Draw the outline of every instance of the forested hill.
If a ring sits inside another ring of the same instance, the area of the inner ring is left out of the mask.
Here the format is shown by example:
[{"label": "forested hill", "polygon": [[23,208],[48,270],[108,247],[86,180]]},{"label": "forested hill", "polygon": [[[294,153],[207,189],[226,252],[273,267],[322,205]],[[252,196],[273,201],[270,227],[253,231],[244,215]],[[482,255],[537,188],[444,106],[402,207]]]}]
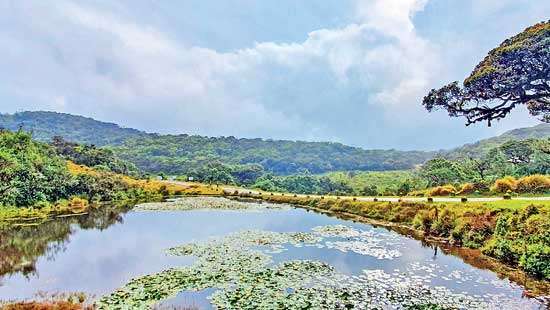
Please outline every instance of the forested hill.
[{"label": "forested hill", "polygon": [[[49,141],[55,136],[61,136],[66,140],[81,143],[109,147],[121,158],[132,162],[145,172],[175,174],[192,174],[205,167],[222,170],[224,167],[212,167],[216,164],[239,166],[254,164],[260,164],[263,170],[281,175],[297,173],[306,169],[312,173],[322,173],[330,171],[355,170],[393,170],[408,169],[423,163],[435,156],[436,152],[384,150],[366,150],[337,143],[247,139],[231,137],[209,137],[185,135],[163,135],[146,133],[135,129],[123,128],[115,124],[102,122],[89,118],[67,114],[51,112],[24,112],[11,115],[7,114],[0,114],[0,128],[15,130],[21,127],[26,130],[33,132],[33,137],[38,140]],[[550,137],[550,124],[542,124],[537,126],[512,130],[499,136],[463,146],[449,151],[443,151],[442,155],[451,158],[457,158],[465,155],[477,157],[490,149],[510,140]]]},{"label": "forested hill", "polygon": [[166,135],[150,134],[133,129],[122,128],[115,124],[106,123],[79,116],[52,112],[24,112],[11,115],[0,115],[0,128],[15,130],[21,128],[32,131],[35,139],[48,141],[55,136],[62,136],[66,140],[75,142],[110,147],[121,158],[131,161],[144,171],[151,172],[164,172],[170,174],[186,174],[201,167],[217,162],[230,165],[260,164],[265,170],[278,174],[292,174],[306,169],[312,173],[319,173],[340,170],[391,170],[411,168],[433,157],[434,152],[385,150],[366,150],[337,143],[321,142],[281,141],[257,139],[240,139],[232,137],[210,137],[183,135]]},{"label": "forested hill", "polygon": [[524,140],[531,139],[550,138],[550,124],[542,123],[541,124],[531,127],[515,129],[506,132],[501,135],[476,142],[477,143],[467,144],[462,146],[442,153],[445,157],[455,159],[461,157],[478,157],[486,153],[490,150],[501,145],[506,142],[512,140]]},{"label": "forested hill", "polygon": [[62,136],[68,141],[99,146],[112,145],[118,145],[130,138],[136,138],[146,136],[147,134],[138,130],[121,127],[115,124],[97,121],[91,118],[62,113],[38,111],[36,112],[23,112],[12,114],[0,114],[0,128],[7,129],[13,131],[17,130],[21,127],[25,130],[33,133],[33,138],[40,141],[48,142],[55,136]]}]

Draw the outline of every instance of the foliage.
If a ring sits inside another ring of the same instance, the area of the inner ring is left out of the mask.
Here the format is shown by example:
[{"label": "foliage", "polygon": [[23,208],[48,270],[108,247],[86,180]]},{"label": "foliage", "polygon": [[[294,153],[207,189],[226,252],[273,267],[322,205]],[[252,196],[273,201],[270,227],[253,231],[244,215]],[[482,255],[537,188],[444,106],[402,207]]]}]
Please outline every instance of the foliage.
[{"label": "foliage", "polygon": [[120,159],[114,154],[112,150],[104,148],[98,148],[93,145],[80,145],[76,143],[65,141],[61,136],[57,136],[52,139],[51,144],[54,148],[57,154],[68,160],[80,165],[83,165],[101,170],[105,170],[120,174],[135,176],[139,175],[138,169],[131,163]]},{"label": "foliage", "polygon": [[346,184],[353,189],[354,194],[369,196],[388,195],[392,196],[402,194],[416,190],[424,189],[426,186],[426,182],[412,170],[402,170],[400,171],[366,172],[360,171],[338,172],[328,173],[326,176],[334,182]]},{"label": "foliage", "polygon": [[70,196],[71,179],[66,166],[65,161],[55,155],[54,151],[46,145],[33,141],[30,134],[20,131],[14,133],[6,131],[0,131],[0,205],[30,206],[41,201],[53,201]]},{"label": "foliage", "polygon": [[422,163],[433,156],[433,152],[385,150],[366,150],[337,143],[250,139],[241,139],[233,137],[209,137],[185,135],[167,135],[149,134],[131,129],[121,128],[115,124],[105,123],[82,117],[52,112],[24,112],[11,115],[0,115],[0,126],[10,130],[16,130],[21,126],[27,130],[32,130],[36,138],[42,141],[49,141],[55,136],[62,136],[66,140],[103,147],[108,146],[119,158],[132,162],[144,172],[155,173],[163,172],[170,175],[189,175],[196,170],[203,170],[206,165],[212,162],[220,162],[228,166],[253,165],[261,165],[265,171],[278,175],[286,175],[299,173],[305,169],[315,174],[341,170],[385,170],[408,169]]},{"label": "foliage", "polygon": [[[171,184],[150,180],[141,180],[113,172],[109,169],[95,169],[68,161],[56,154],[54,147],[33,140],[30,134],[22,131],[13,132],[5,131],[0,131],[0,190],[1,224],[10,217],[24,217],[28,215],[34,215],[39,219],[48,214],[58,214],[66,212],[82,212],[90,206],[88,202],[105,201],[113,201],[149,199],[163,195],[179,193],[212,193],[216,191],[199,185],[191,186]],[[79,154],[89,154],[89,152],[80,153],[76,151],[71,156],[88,159],[93,158],[86,155],[79,157]],[[68,147],[72,150],[79,150],[85,148],[70,143]],[[96,150],[93,154],[102,154],[103,150]],[[20,208],[14,212],[13,207]],[[33,209],[40,210],[36,214]]]},{"label": "foliage", "polygon": [[452,185],[446,185],[442,186],[438,186],[434,188],[429,191],[429,196],[448,196],[456,194],[457,192],[456,188]]},{"label": "foliage", "polygon": [[517,184],[517,180],[513,177],[509,176],[504,178],[496,180],[491,190],[497,193],[504,193],[513,192],[516,190]]},{"label": "foliage", "polygon": [[253,187],[266,191],[279,192],[288,192],[300,194],[329,194],[341,195],[353,193],[353,189],[348,185],[342,182],[334,181],[328,177],[324,176],[318,176],[312,175],[306,172],[306,173],[288,176],[275,176],[271,174],[264,175],[257,180]]},{"label": "foliage", "polygon": [[387,221],[396,224],[404,224],[423,231],[428,236],[447,238],[456,244],[472,248],[482,248],[484,253],[511,265],[518,266],[531,275],[543,278],[550,279],[548,272],[550,241],[550,202],[510,201],[502,201],[482,203],[432,203],[403,201],[398,203],[386,202],[355,201],[350,199],[336,199],[312,197],[298,197],[274,195],[260,197],[270,202],[296,204],[337,213],[344,212],[359,215],[370,219]]},{"label": "foliage", "polygon": [[526,251],[521,257],[520,262],[520,266],[529,273],[536,276],[541,278],[550,279],[550,245],[538,244],[533,244],[528,246]]},{"label": "foliage", "polygon": [[444,158],[439,157],[428,161],[421,168],[420,173],[421,177],[428,181],[428,186],[438,186],[442,185],[455,183],[459,183],[465,180],[465,173],[463,167],[459,164],[461,163],[448,160]]},{"label": "foliage", "polygon": [[448,159],[459,159],[481,158],[487,155],[490,151],[499,147],[503,144],[511,140],[520,141],[532,139],[535,139],[540,141],[538,148],[540,150],[544,149],[544,145],[546,145],[547,153],[550,153],[548,138],[550,137],[550,124],[542,123],[532,127],[514,129],[497,136],[482,140],[474,143],[466,144],[460,147],[446,151],[442,151],[440,155]]},{"label": "foliage", "polygon": [[516,190],[519,193],[525,193],[542,194],[550,192],[550,177],[542,175],[533,175],[520,178],[517,183]]},{"label": "foliage", "polygon": [[550,69],[550,20],[531,26],[521,33],[504,41],[500,46],[490,51],[483,61],[479,63],[471,74],[464,82],[462,87],[456,82],[451,83],[438,90],[432,89],[424,99],[423,104],[428,111],[441,109],[446,110],[451,117],[466,117],[467,125],[481,121],[487,121],[490,127],[492,120],[498,120],[505,117],[515,108],[522,105],[526,106],[531,115],[538,117],[545,122],[550,122],[550,82],[548,73]]}]

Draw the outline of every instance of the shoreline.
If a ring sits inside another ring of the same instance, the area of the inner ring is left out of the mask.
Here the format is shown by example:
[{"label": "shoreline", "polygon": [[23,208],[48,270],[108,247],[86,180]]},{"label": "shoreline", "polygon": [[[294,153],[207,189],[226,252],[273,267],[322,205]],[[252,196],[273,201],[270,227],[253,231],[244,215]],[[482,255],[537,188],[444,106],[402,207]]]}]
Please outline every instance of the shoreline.
[{"label": "shoreline", "polygon": [[[535,278],[519,268],[519,266],[513,266],[505,263],[495,258],[482,253],[481,249],[474,249],[452,242],[449,237],[443,237],[432,235],[409,224],[371,218],[367,216],[339,209],[335,210],[322,208],[311,205],[311,199],[320,199],[318,198],[307,198],[309,203],[303,203],[303,197],[289,195],[269,196],[240,193],[242,194],[237,194],[225,195],[226,198],[247,201],[263,201],[271,203],[285,204],[289,204],[297,208],[309,210],[345,220],[349,220],[371,225],[375,227],[382,227],[422,242],[430,246],[435,246],[446,254],[450,254],[458,257],[471,266],[484,270],[489,270],[495,273],[500,277],[504,277],[524,288],[526,297],[535,298],[543,298],[546,303],[550,305],[550,281]],[[346,198],[333,200],[343,202],[368,203],[364,201],[356,201]],[[383,201],[379,203],[393,203]],[[324,198],[328,200],[332,198]]]}]

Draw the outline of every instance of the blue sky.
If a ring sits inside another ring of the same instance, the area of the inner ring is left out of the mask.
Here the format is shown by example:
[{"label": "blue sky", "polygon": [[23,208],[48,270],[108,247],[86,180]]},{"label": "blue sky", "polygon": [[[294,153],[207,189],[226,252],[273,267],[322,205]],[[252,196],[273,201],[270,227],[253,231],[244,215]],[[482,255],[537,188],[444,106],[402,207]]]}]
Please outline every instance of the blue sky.
[{"label": "blue sky", "polygon": [[0,113],[28,110],[51,110],[78,114],[153,132],[331,141],[369,148],[424,149],[447,148],[503,132],[508,129],[537,124],[525,111],[518,110],[507,119],[488,128],[484,125],[465,127],[463,120],[447,118],[443,113],[428,114],[419,103],[428,90],[454,80],[463,80],[475,65],[492,48],[508,37],[535,23],[550,18],[550,2],[542,0],[283,0],[276,1],[244,0],[193,0],[171,1],[148,0],[70,1],[61,0],[53,2],[0,0]]}]

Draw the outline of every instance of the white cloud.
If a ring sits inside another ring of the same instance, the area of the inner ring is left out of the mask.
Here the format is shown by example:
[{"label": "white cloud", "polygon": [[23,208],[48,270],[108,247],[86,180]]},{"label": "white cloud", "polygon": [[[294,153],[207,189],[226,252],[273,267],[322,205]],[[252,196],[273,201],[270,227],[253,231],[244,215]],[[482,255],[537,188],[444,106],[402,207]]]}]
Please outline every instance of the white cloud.
[{"label": "white cloud", "polygon": [[[189,45],[173,34],[164,32],[150,25],[76,2],[59,1],[45,5],[38,2],[13,2],[0,8],[0,18],[6,20],[7,27],[0,29],[0,43],[6,47],[0,60],[1,72],[0,96],[21,98],[30,103],[19,105],[17,109],[55,109],[92,116],[126,125],[150,130],[236,136],[314,139],[334,139],[348,143],[375,146],[387,146],[401,138],[382,137],[379,133],[381,126],[387,126],[388,136],[415,125],[416,116],[424,112],[419,105],[422,96],[441,73],[440,48],[418,35],[412,18],[425,7],[427,0],[356,0],[357,14],[346,26],[334,29],[319,29],[308,34],[304,41],[287,43],[261,42],[247,48],[226,52]],[[11,107],[0,103],[4,110]],[[387,122],[388,117],[399,122]]]}]

